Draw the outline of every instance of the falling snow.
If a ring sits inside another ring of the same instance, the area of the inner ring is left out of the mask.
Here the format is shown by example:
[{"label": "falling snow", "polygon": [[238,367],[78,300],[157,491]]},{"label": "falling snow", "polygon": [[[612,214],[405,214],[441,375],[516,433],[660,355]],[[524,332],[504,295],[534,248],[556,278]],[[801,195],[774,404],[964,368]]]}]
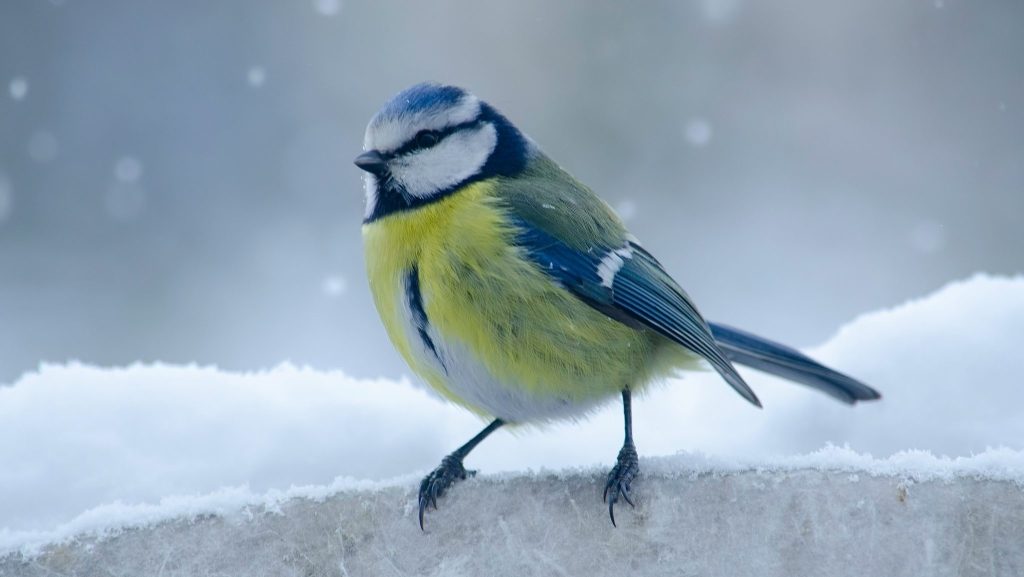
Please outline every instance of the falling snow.
[{"label": "falling snow", "polygon": [[9,94],[15,101],[19,101],[25,98],[28,92],[29,86],[27,79],[19,76],[12,79],[9,84]]},{"label": "falling snow", "polygon": [[119,182],[128,183],[133,183],[138,181],[141,177],[143,173],[143,168],[142,164],[137,158],[130,156],[123,156],[116,161],[114,168],[114,176]]},{"label": "falling snow", "polygon": [[711,125],[707,120],[700,118],[694,118],[687,122],[685,129],[685,137],[688,143],[695,147],[705,147],[710,141],[713,134],[713,130]]},{"label": "falling snow", "polygon": [[4,173],[0,172],[0,223],[4,222],[10,217],[13,207],[13,187],[9,179]]},{"label": "falling snow", "polygon": [[315,9],[319,14],[330,17],[338,14],[341,8],[341,0],[314,0],[313,4]]},{"label": "falling snow", "polygon": [[325,278],[322,283],[322,291],[327,297],[336,298],[344,295],[347,290],[347,282],[345,278],[339,275],[332,275]]},{"label": "falling snow", "polygon": [[259,66],[253,66],[248,69],[247,76],[248,84],[253,87],[260,87],[266,82],[266,73],[264,68]]}]

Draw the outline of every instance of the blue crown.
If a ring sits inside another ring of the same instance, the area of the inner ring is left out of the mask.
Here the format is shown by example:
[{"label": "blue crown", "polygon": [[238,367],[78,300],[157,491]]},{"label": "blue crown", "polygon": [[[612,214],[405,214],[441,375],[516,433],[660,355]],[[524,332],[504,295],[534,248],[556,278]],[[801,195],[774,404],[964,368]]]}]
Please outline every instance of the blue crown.
[{"label": "blue crown", "polygon": [[415,85],[400,92],[384,105],[374,118],[374,123],[398,119],[404,116],[433,111],[438,111],[455,105],[467,95],[466,91],[458,87],[425,82]]}]

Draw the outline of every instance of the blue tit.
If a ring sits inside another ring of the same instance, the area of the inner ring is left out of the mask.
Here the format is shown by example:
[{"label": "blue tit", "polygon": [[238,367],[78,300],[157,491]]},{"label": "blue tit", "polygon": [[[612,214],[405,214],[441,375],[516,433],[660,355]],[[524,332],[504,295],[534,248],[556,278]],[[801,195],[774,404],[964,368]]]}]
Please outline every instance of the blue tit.
[{"label": "blue tit", "polygon": [[484,430],[448,456],[422,481],[419,492],[419,521],[422,529],[424,512],[455,482],[468,476],[462,460],[487,436],[502,426],[578,418],[621,395],[624,411],[624,442],[605,484],[604,499],[614,525],[614,506],[620,499],[630,502],[631,485],[640,470],[631,427],[631,394],[678,371],[712,368],[742,397],[759,408],[759,399],[732,365],[737,362],[817,389],[847,403],[881,398],[875,390],[784,345],[724,325],[706,322],[688,295],[629,231],[608,205],[556,163],[495,108],[459,87],[424,83],[398,93],[370,120],[356,165],[365,172],[365,212],[362,229],[368,278],[375,304],[392,343],[416,373],[443,397],[491,421]]}]

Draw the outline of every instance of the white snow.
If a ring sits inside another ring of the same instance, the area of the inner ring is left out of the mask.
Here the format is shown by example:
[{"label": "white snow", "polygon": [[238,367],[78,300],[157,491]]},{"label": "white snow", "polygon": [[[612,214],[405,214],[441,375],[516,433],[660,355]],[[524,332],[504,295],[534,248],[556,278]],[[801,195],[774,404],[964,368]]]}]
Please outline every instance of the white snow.
[{"label": "white snow", "polygon": [[138,159],[132,156],[123,156],[116,161],[114,168],[114,174],[116,179],[121,182],[128,183],[133,183],[138,181],[141,177],[143,173],[143,165]]},{"label": "white snow", "polygon": [[11,79],[9,83],[9,93],[12,99],[16,101],[24,100],[28,92],[29,86],[27,79],[20,76],[18,76]]},{"label": "white snow", "polygon": [[829,444],[823,448],[806,454],[788,456],[738,457],[729,458],[698,453],[683,453],[646,462],[644,469],[653,473],[669,474],[679,472],[689,475],[732,473],[752,470],[767,473],[793,472],[801,470],[811,470],[849,473],[854,476],[860,474],[895,477],[914,482],[940,481],[949,482],[962,478],[983,479],[1012,482],[1024,489],[1024,451],[1007,448],[991,448],[974,455],[957,457],[937,456],[928,451],[916,450],[901,451],[884,458],[876,458],[866,453],[859,453],[849,448]]},{"label": "white snow", "polygon": [[0,170],[0,224],[8,219],[13,209],[13,187],[9,178]]},{"label": "white snow", "polygon": [[260,87],[266,82],[266,72],[264,68],[260,66],[251,66],[247,72],[247,81],[250,86],[256,88]]},{"label": "white snow", "polygon": [[[74,534],[209,512],[239,511],[252,504],[273,504],[290,495],[324,496],[346,488],[411,483],[484,425],[481,421],[405,381],[353,379],[339,372],[321,372],[285,365],[259,373],[229,373],[212,367],[148,365],[109,369],[73,364],[44,366],[0,390],[0,528],[0,550],[24,549]],[[1024,374],[1024,278],[980,276],[952,284],[923,299],[858,318],[810,354],[879,388],[884,400],[849,408],[813,391],[742,369],[766,405],[763,411],[752,409],[711,373],[692,375],[649,392],[634,404],[635,437],[647,471],[706,471],[828,469],[855,475],[893,475],[922,480],[976,477],[1024,482],[1024,392],[1019,375]],[[614,403],[586,422],[497,432],[471,454],[466,465],[490,473],[528,469],[607,468],[621,445],[621,409]]]},{"label": "white snow", "polygon": [[205,494],[177,495],[161,498],[155,503],[127,504],[117,501],[95,507],[52,529],[15,531],[0,528],[0,555],[14,550],[29,554],[37,553],[45,544],[64,542],[78,535],[113,535],[124,529],[147,526],[171,519],[193,519],[207,515],[217,515],[228,518],[238,518],[250,515],[250,508],[259,507],[278,512],[280,503],[297,498],[321,500],[347,490],[375,490],[390,486],[412,484],[416,479],[412,475],[390,479],[384,483],[339,477],[327,485],[291,487],[286,490],[272,490],[256,492],[246,485],[221,488]]},{"label": "white snow", "polygon": [[687,141],[691,146],[699,148],[706,146],[711,140],[713,133],[712,125],[706,120],[702,118],[693,118],[687,122],[685,129],[685,136]]},{"label": "white snow", "polygon": [[[788,474],[810,471],[847,474],[846,481],[857,484],[860,475],[896,478],[902,487],[933,481],[951,483],[961,479],[1009,481],[1024,491],[1024,451],[993,449],[971,457],[941,458],[922,451],[901,452],[885,459],[878,459],[843,448],[831,446],[807,455],[761,459],[730,459],[699,454],[680,454],[669,457],[641,459],[641,467],[649,476],[697,478],[708,475],[719,476],[751,472],[763,477],[765,482],[777,483]],[[262,510],[283,515],[282,505],[295,498],[320,502],[344,492],[361,491],[380,491],[391,487],[414,488],[421,478],[416,473],[381,481],[371,481],[340,477],[325,485],[293,486],[286,490],[253,491],[249,486],[226,487],[209,493],[165,497],[154,503],[126,504],[119,501],[96,507],[53,529],[20,531],[0,530],[0,555],[17,550],[28,556],[37,554],[48,544],[67,542],[78,536],[110,537],[132,528],[149,527],[168,520],[194,520],[211,514],[236,522],[250,520]],[[561,469],[553,476],[566,482],[595,474],[601,476],[606,469],[590,467]],[[524,474],[506,473],[490,477],[496,480],[514,480]],[[552,474],[545,470],[542,475],[526,473],[534,479]],[[595,500],[592,509],[603,512],[603,507]]]},{"label": "white snow", "polygon": [[347,281],[344,276],[337,274],[327,276],[322,282],[321,289],[325,296],[332,298],[337,298],[343,296],[347,291],[348,286]]},{"label": "white snow", "polygon": [[341,8],[341,0],[314,0],[313,4],[316,11],[320,14],[325,16],[332,17],[338,14]]}]

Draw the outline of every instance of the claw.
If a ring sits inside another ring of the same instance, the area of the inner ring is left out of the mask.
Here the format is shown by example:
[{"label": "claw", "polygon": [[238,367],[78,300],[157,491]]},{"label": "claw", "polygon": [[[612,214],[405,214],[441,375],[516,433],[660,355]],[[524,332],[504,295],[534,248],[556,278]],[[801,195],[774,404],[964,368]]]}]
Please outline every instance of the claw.
[{"label": "claw", "polygon": [[425,513],[431,506],[434,510],[438,510],[437,499],[442,496],[449,487],[457,481],[462,480],[476,473],[466,471],[459,456],[454,454],[445,457],[437,468],[424,478],[420,485],[418,506],[419,504],[418,518],[421,530],[424,530],[424,519]]},{"label": "claw", "polygon": [[634,504],[629,497],[628,488],[626,488],[626,490],[620,492],[624,500],[633,508],[635,508]]},{"label": "claw", "polygon": [[621,450],[618,456],[616,464],[608,475],[604,492],[603,500],[608,503],[609,516],[613,526],[617,526],[614,516],[614,505],[618,502],[620,497],[627,502],[630,506],[636,508],[630,497],[631,483],[639,472],[638,458],[635,448],[631,443],[627,443]]}]

